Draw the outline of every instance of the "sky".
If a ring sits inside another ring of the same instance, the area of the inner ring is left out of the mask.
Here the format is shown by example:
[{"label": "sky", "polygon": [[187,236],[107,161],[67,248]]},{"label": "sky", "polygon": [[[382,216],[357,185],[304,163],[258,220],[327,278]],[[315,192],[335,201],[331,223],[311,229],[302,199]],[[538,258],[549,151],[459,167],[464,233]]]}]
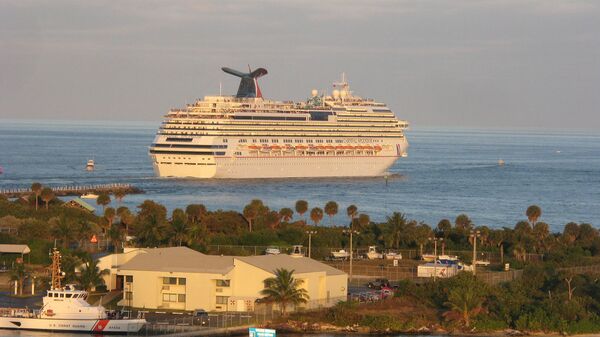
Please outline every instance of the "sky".
[{"label": "sky", "polygon": [[270,73],[259,80],[264,97],[280,100],[305,100],[313,89],[331,91],[331,84],[345,72],[354,94],[386,102],[401,119],[408,120],[412,126],[579,129],[600,130],[600,1],[536,0],[406,0],[232,1],[148,0],[90,1],[68,0],[0,0],[0,119],[147,121],[159,121],[169,108],[182,106],[206,95],[218,94],[220,82],[224,93],[235,93],[239,81],[219,69],[223,66],[244,70],[249,66],[266,68]]}]

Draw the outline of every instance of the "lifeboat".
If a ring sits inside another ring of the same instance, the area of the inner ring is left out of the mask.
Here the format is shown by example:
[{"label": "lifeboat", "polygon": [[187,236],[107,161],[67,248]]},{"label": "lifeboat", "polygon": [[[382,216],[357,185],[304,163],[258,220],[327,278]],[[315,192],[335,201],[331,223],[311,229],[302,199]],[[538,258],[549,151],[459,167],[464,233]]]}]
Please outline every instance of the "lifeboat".
[{"label": "lifeboat", "polygon": [[345,146],[336,146],[335,149],[337,149],[341,150],[345,149]]},{"label": "lifeboat", "polygon": [[361,150],[365,148],[362,146],[356,146],[355,149],[357,150]]},{"label": "lifeboat", "polygon": [[321,150],[325,149],[327,147],[323,146],[316,146],[316,149]]},{"label": "lifeboat", "polygon": [[382,150],[382,147],[378,145],[376,145],[375,147],[374,145],[374,150],[378,152]]},{"label": "lifeboat", "polygon": [[303,145],[299,145],[295,147],[297,148],[295,149],[302,150],[307,149],[308,147]]},{"label": "lifeboat", "polygon": [[372,150],[373,148],[373,146],[367,145],[368,146],[363,146],[363,149],[368,150]]},{"label": "lifeboat", "polygon": [[281,146],[275,145],[274,145],[270,147],[272,151],[273,150],[281,150]]},{"label": "lifeboat", "polygon": [[251,150],[258,150],[262,148],[260,147],[261,146],[251,145],[247,147]]},{"label": "lifeboat", "polygon": [[332,150],[336,148],[333,146],[325,146],[325,149],[330,150]]},{"label": "lifeboat", "polygon": [[354,147],[352,146],[344,146],[345,149],[350,150],[354,149]]}]

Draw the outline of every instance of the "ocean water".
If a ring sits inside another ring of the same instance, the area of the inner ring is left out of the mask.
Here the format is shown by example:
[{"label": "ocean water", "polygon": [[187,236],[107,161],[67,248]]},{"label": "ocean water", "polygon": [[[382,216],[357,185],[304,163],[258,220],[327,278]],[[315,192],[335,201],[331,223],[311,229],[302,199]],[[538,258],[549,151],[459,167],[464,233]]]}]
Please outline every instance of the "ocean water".
[{"label": "ocean water", "polygon": [[[352,202],[375,220],[383,220],[394,211],[405,212],[408,217],[434,225],[442,218],[454,219],[460,213],[467,213],[476,224],[494,227],[511,226],[523,219],[526,206],[537,203],[543,210],[542,220],[550,224],[552,229],[558,231],[569,221],[586,222],[600,226],[600,132],[535,131],[429,128],[415,127],[406,134],[411,145],[408,158],[401,158],[389,171],[393,175],[387,182],[382,178],[214,180],[167,179],[154,177],[147,151],[159,123],[139,122],[17,121],[0,119],[0,164],[5,172],[0,175],[0,188],[29,187],[34,180],[52,186],[124,182],[133,184],[145,190],[146,194],[126,196],[124,205],[134,208],[146,199],[152,199],[167,206],[170,210],[193,203],[203,203],[210,209],[228,209],[241,210],[251,199],[259,198],[272,208],[293,207],[297,199],[309,200],[310,207],[323,207],[328,200],[336,200],[340,205],[340,214],[333,219],[335,224],[346,224],[345,209]],[[84,171],[86,161],[93,158],[97,164],[94,172]],[[321,225],[329,225],[329,219],[325,218]],[[506,165],[497,165],[501,158]]]}]

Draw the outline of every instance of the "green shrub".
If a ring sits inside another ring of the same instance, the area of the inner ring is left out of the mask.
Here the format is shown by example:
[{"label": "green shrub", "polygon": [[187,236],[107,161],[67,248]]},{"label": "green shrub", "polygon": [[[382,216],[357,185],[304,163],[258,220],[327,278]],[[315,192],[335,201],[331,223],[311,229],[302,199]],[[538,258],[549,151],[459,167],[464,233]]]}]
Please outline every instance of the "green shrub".
[{"label": "green shrub", "polygon": [[503,330],[509,328],[509,327],[505,321],[492,318],[487,316],[485,317],[480,317],[475,321],[474,326],[477,331],[484,332]]}]

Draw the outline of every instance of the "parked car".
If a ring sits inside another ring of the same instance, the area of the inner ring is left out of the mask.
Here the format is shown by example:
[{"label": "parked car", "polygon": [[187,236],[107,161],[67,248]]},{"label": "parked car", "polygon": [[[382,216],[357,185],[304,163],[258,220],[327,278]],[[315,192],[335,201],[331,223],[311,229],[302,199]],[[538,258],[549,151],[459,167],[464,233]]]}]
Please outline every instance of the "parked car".
[{"label": "parked car", "polygon": [[385,287],[390,288],[391,288],[391,284],[390,283],[387,279],[383,278],[379,278],[367,284],[367,286],[372,289],[379,290],[380,290]]},{"label": "parked car", "polygon": [[197,309],[193,311],[192,316],[193,314],[194,324],[196,324],[207,325],[210,319],[208,313],[203,309]]}]

